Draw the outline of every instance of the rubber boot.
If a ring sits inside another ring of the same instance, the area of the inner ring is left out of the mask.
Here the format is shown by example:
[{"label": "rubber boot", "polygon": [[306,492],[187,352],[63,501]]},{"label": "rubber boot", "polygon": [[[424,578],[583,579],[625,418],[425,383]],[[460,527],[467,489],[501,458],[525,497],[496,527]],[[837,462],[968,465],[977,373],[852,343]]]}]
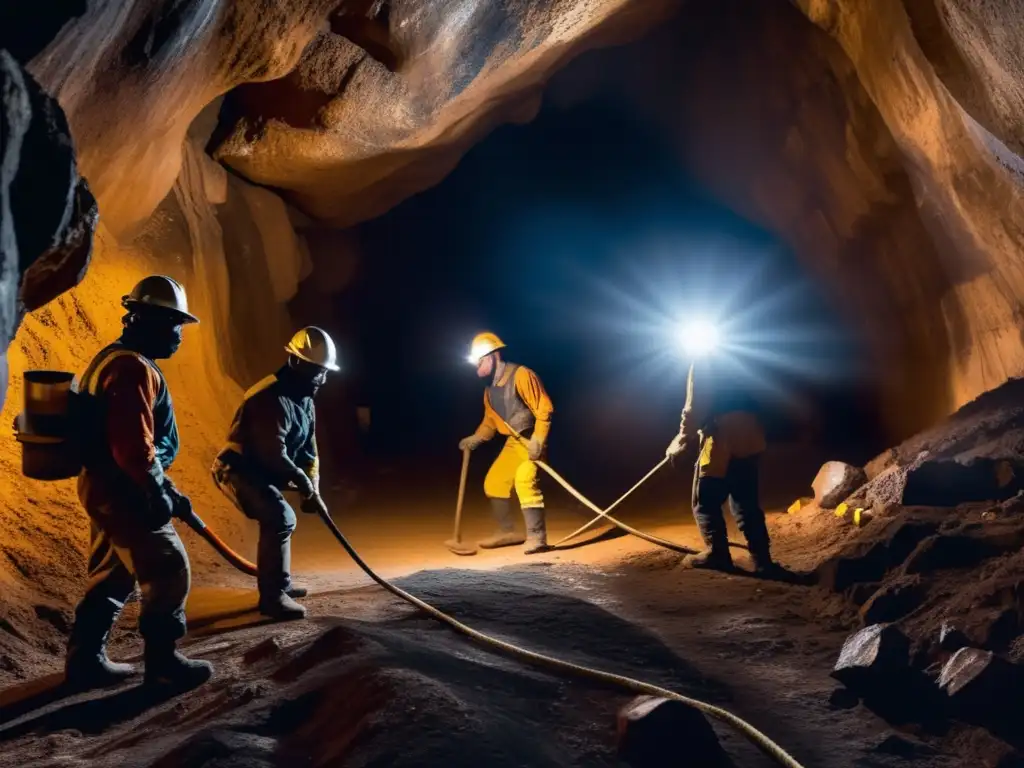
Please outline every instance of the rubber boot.
[{"label": "rubber boot", "polygon": [[684,568],[730,570],[734,567],[729,548],[728,540],[723,521],[720,528],[714,528],[713,521],[703,521],[698,518],[698,525],[705,548],[700,552],[685,557],[682,564]]},{"label": "rubber boot", "polygon": [[307,588],[293,585],[286,590],[287,596],[293,598],[299,598],[306,597],[308,593]]},{"label": "rubber boot", "polygon": [[781,568],[771,557],[769,545],[766,543],[756,546],[750,545],[751,553],[755,574],[763,576],[771,576],[780,573]]},{"label": "rubber boot", "polygon": [[145,674],[144,679],[145,685],[169,688],[180,691],[185,691],[200,686],[209,680],[213,672],[213,665],[203,660],[189,659],[176,650],[174,642],[147,642],[144,651]]},{"label": "rubber boot", "polygon": [[492,513],[497,525],[497,531],[491,536],[478,542],[479,547],[487,549],[524,544],[525,537],[516,531],[511,511],[511,504],[509,499],[490,498]]},{"label": "rubber boot", "polygon": [[90,642],[82,637],[80,627],[76,624],[69,643],[65,666],[65,681],[70,687],[81,690],[87,690],[117,685],[126,681],[139,671],[133,664],[112,662],[106,654],[106,645],[109,631],[100,635],[99,639]]},{"label": "rubber boot", "polygon": [[723,570],[724,571],[733,569],[733,562],[728,549],[715,548],[711,547],[705,549],[698,553],[689,555],[684,558],[682,564],[684,568],[704,569]]},{"label": "rubber boot", "polygon": [[306,608],[294,600],[287,594],[282,592],[268,597],[261,596],[258,605],[258,609],[261,614],[277,620],[293,620],[305,618]]},{"label": "rubber boot", "polygon": [[535,507],[533,508],[524,508],[522,512],[525,520],[527,533],[526,546],[523,553],[529,555],[549,551],[550,548],[547,543],[545,515],[544,507]]}]

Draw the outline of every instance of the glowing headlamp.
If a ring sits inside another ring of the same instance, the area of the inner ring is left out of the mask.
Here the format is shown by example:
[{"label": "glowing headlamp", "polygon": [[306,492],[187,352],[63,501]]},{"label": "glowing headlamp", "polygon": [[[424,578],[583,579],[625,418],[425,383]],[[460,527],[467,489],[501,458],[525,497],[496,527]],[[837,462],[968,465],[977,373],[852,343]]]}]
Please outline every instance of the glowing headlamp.
[{"label": "glowing headlamp", "polygon": [[708,320],[701,318],[685,324],[681,329],[678,336],[678,341],[681,348],[687,355],[694,357],[706,356],[715,350],[720,345],[720,334],[716,325]]}]

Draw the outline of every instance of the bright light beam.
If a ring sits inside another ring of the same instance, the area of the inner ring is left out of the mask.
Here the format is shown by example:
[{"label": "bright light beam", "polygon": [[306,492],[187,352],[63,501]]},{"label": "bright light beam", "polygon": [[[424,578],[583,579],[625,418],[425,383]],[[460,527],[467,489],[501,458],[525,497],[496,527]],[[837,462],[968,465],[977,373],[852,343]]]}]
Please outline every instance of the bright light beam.
[{"label": "bright light beam", "polygon": [[712,322],[705,318],[700,318],[683,325],[679,332],[679,343],[683,351],[690,357],[703,357],[717,349],[721,341],[718,327]]}]

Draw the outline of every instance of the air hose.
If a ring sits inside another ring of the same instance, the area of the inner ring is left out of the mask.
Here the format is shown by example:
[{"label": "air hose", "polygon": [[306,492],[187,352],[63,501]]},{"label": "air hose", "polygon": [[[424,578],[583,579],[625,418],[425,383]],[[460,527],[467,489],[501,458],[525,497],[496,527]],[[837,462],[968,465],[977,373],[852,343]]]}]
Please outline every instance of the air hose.
[{"label": "air hose", "polygon": [[639,694],[651,695],[680,702],[733,727],[764,753],[786,768],[803,768],[801,764],[767,736],[746,721],[724,709],[636,679],[576,664],[526,649],[490,636],[472,628],[386,580],[374,572],[348,541],[326,511],[319,511],[319,516],[337,540],[363,572],[381,587],[467,637],[521,659],[572,675],[618,686]]},{"label": "air hose", "polygon": [[204,522],[193,509],[179,514],[178,517],[206,541],[231,565],[241,572],[254,577],[257,575],[257,566],[236,552],[211,529]]}]

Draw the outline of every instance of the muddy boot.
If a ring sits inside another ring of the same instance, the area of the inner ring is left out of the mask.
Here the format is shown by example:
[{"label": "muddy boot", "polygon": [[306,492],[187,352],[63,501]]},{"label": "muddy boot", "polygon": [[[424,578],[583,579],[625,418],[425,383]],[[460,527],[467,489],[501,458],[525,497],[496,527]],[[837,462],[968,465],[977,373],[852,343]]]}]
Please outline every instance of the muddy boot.
[{"label": "muddy boot", "polygon": [[784,570],[772,559],[768,545],[756,547],[751,546],[751,553],[754,569],[754,573],[760,576],[769,577],[780,575]]},{"label": "muddy boot", "polygon": [[139,671],[133,664],[112,662],[106,655],[106,642],[109,632],[101,635],[98,640],[89,641],[83,637],[80,628],[76,624],[69,644],[65,666],[65,681],[68,686],[81,690],[87,690],[112,686],[123,683]]},{"label": "muddy boot", "polygon": [[524,536],[516,532],[511,510],[510,499],[504,499],[490,498],[492,513],[498,526],[496,532],[491,536],[478,542],[478,546],[484,549],[496,548],[523,544],[525,540]]},{"label": "muddy boot", "polygon": [[213,666],[208,661],[189,659],[177,651],[174,641],[157,643],[147,642],[144,653],[145,667],[144,681],[146,685],[168,688],[178,691],[185,691],[200,686],[209,680],[213,672]]},{"label": "muddy boot", "polygon": [[270,597],[261,596],[258,607],[259,612],[264,615],[277,620],[293,620],[305,618],[306,609],[287,594],[283,592]]},{"label": "muddy boot", "polygon": [[308,593],[307,588],[293,585],[286,590],[287,596],[293,598],[299,598],[306,597]]},{"label": "muddy boot", "polygon": [[730,554],[727,549],[713,548],[708,548],[696,554],[687,555],[683,560],[682,564],[684,568],[724,570],[731,570],[733,567],[733,562]]},{"label": "muddy boot", "polygon": [[543,507],[524,508],[522,511],[526,524],[527,536],[524,554],[528,555],[545,552],[551,550],[547,543],[545,516],[545,511]]}]

